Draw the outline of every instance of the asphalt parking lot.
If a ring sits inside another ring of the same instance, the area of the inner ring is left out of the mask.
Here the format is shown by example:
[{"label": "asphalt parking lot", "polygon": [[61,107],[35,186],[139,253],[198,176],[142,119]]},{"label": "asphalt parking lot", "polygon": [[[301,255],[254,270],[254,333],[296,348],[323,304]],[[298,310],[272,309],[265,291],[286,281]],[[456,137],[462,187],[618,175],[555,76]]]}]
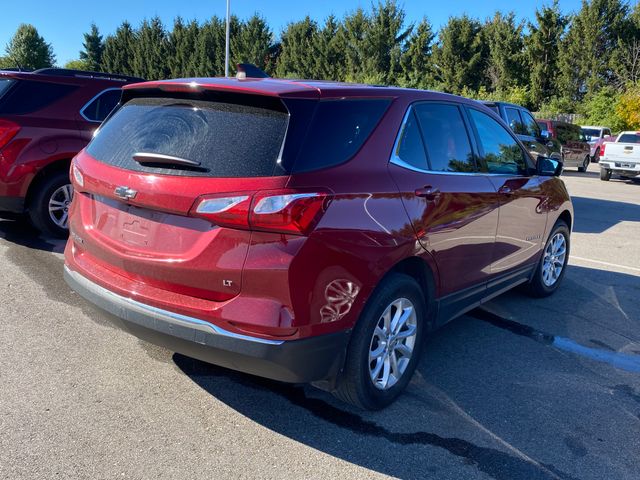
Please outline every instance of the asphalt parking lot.
[{"label": "asphalt parking lot", "polygon": [[518,292],[508,293],[481,310],[457,319],[429,339],[425,355],[406,394],[387,410],[371,413],[353,410],[311,387],[288,386],[221,369],[148,345],[110,326],[105,316],[71,292],[62,279],[62,242],[42,238],[20,223],[0,220],[0,478],[190,478],[372,478],[376,477],[476,479],[640,479],[640,182],[599,180],[597,165],[584,174],[566,172],[565,177],[576,211],[570,266],[562,288],[550,299],[532,300]]}]

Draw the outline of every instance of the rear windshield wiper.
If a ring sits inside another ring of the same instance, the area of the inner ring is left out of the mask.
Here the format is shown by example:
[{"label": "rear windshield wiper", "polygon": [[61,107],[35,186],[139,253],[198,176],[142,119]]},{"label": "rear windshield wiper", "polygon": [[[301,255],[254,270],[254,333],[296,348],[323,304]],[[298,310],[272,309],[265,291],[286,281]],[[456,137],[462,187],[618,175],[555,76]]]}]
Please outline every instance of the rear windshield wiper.
[{"label": "rear windshield wiper", "polygon": [[176,166],[180,166],[189,168],[207,170],[202,167],[200,162],[188,159],[156,153],[140,152],[132,154],[132,157],[136,162],[142,165]]}]

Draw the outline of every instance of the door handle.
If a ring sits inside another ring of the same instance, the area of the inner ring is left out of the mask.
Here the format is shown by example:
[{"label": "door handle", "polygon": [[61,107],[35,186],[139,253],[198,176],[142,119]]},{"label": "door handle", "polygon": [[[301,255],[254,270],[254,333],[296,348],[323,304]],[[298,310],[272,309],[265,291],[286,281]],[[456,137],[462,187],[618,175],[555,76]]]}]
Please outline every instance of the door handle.
[{"label": "door handle", "polygon": [[429,185],[415,190],[415,194],[416,196],[424,198],[428,200],[435,200],[439,197],[441,193],[439,189]]},{"label": "door handle", "polygon": [[512,194],[513,192],[513,191],[509,186],[505,185],[503,185],[498,189],[498,193],[503,194]]}]

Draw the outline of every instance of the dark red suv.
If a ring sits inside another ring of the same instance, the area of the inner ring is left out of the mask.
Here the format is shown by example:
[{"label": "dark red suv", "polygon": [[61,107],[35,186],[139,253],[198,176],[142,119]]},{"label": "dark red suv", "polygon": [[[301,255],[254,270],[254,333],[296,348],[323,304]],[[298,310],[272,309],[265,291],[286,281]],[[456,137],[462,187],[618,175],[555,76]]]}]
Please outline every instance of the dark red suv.
[{"label": "dark red suv", "polygon": [[0,213],[20,214],[28,212],[34,225],[44,232],[62,237],[67,235],[68,204],[71,200],[72,190],[68,176],[70,161],[90,140],[94,130],[119,101],[122,85],[142,79],[90,72],[51,68],[30,72],[0,71]]},{"label": "dark red suv", "polygon": [[287,382],[310,382],[364,408],[380,408],[390,403],[407,384],[415,368],[426,333],[520,283],[539,297],[556,291],[567,264],[573,212],[570,197],[558,176],[561,165],[542,156],[534,161],[507,126],[484,105],[460,97],[425,91],[323,82],[264,79],[197,79],[144,83],[125,87],[120,105],[71,165],[74,191],[64,278],[78,293],[114,315],[114,321],[143,339],[218,365]]}]

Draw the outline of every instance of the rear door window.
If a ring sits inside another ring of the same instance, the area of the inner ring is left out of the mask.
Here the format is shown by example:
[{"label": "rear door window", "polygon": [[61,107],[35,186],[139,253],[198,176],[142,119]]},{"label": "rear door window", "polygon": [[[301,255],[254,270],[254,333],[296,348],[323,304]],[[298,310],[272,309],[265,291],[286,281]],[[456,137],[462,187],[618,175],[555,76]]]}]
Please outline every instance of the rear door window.
[{"label": "rear door window", "polygon": [[109,89],[102,92],[86,105],[81,111],[82,116],[89,121],[98,122],[102,122],[119,102],[121,95],[121,89]]},{"label": "rear door window", "polygon": [[519,112],[517,109],[513,108],[506,107],[505,109],[507,120],[507,122],[514,133],[524,135],[528,134],[525,128]]},{"label": "rear door window", "polygon": [[484,168],[488,173],[510,175],[526,175],[528,172],[528,163],[526,159],[526,155],[514,137],[500,124],[488,115],[475,109],[470,108],[469,112],[476,129],[481,150]]},{"label": "rear door window", "polygon": [[427,160],[423,142],[417,120],[413,109],[411,109],[404,124],[400,137],[395,149],[395,157],[401,161],[400,164],[404,163],[411,167],[414,167],[420,170],[428,170]]},{"label": "rear door window", "polygon": [[1,80],[0,78],[0,98],[5,93],[14,82],[14,81],[15,80],[2,78]]},{"label": "rear door window", "polygon": [[525,111],[520,111],[521,116],[523,124],[524,134],[537,138],[541,137],[541,131],[539,126],[535,120],[532,115]]},{"label": "rear door window", "polygon": [[19,80],[14,87],[5,95],[0,100],[0,114],[11,115],[17,115],[28,114],[44,108],[64,98],[78,88],[77,86],[27,80]]},{"label": "rear door window", "polygon": [[[283,106],[281,111],[244,104],[167,98],[136,98],[126,103],[100,127],[96,136],[87,148],[87,152],[98,160],[118,167],[141,172],[186,176],[231,177],[248,177],[271,176],[285,173],[277,166],[287,127],[288,117]],[[174,164],[146,162],[142,164],[133,159],[134,155],[139,153],[151,155],[172,157],[185,160],[182,164]],[[189,162],[197,164],[193,166],[184,165]]]},{"label": "rear door window", "polygon": [[475,172],[475,164],[468,134],[459,106],[448,104],[424,103],[416,105],[415,110],[419,121],[428,155],[428,160],[431,171],[454,172]]},{"label": "rear door window", "polygon": [[371,134],[390,104],[390,99],[342,99],[340,100],[325,100],[318,102],[310,125],[293,169],[294,173],[306,172],[331,167],[344,163],[354,156]]}]

